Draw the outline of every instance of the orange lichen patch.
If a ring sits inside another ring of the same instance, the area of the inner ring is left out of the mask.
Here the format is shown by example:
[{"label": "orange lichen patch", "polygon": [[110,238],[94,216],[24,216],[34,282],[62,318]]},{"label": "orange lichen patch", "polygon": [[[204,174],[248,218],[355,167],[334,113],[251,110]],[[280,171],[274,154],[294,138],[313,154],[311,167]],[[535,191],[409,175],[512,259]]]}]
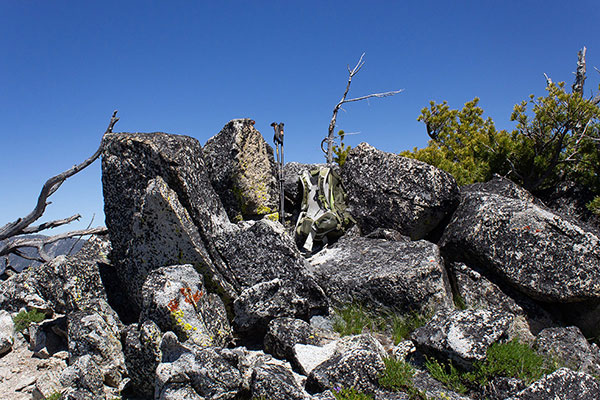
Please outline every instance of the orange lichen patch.
[{"label": "orange lichen patch", "polygon": [[168,303],[168,307],[171,312],[175,312],[178,308],[179,306],[179,302],[177,299],[173,299]]}]

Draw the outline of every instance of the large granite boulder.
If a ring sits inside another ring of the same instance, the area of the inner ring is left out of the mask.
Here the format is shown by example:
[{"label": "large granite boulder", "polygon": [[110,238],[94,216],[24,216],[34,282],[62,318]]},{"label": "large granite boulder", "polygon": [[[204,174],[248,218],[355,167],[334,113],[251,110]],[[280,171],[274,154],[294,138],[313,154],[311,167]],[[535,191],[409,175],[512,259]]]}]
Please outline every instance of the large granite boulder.
[{"label": "large granite boulder", "polygon": [[385,368],[384,360],[386,352],[378,341],[369,334],[345,337],[336,343],[334,351],[329,358],[311,370],[307,380],[306,387],[309,392],[316,393],[335,388],[352,388],[367,393],[373,393],[378,390],[378,378]]},{"label": "large granite boulder", "polygon": [[106,292],[101,279],[99,265],[108,261],[107,257],[112,246],[106,237],[94,236],[89,239],[78,253],[68,256],[59,256],[48,262],[26,270],[19,274],[15,275],[0,285],[0,308],[13,312],[17,312],[22,308],[43,310],[49,314],[54,313],[67,313],[71,311],[84,309],[96,299],[106,299]]},{"label": "large granite boulder", "polygon": [[[199,142],[191,137],[158,133],[108,133],[103,138],[102,176],[106,221],[113,246],[111,256],[120,279],[132,300],[131,307],[139,309],[142,303],[141,289],[148,271],[155,268],[187,262],[198,262],[200,267],[220,274],[227,270],[212,245],[212,238],[223,230],[230,229],[229,220],[219,198],[212,187],[205,167]],[[173,248],[181,243],[181,252],[162,252],[161,247],[168,244]],[[180,223],[159,230],[162,218]],[[150,243],[156,248],[144,257]],[[178,226],[185,232],[177,233]],[[189,253],[185,252],[191,248],[195,249]]]},{"label": "large granite boulder", "polygon": [[439,312],[424,326],[415,330],[411,335],[411,339],[415,342],[418,349],[424,353],[444,360],[449,359],[464,368],[470,369],[475,362],[484,360],[489,346],[503,338],[507,338],[507,333],[513,320],[512,315],[496,310],[477,310],[472,309],[461,311],[457,310],[453,311],[444,310]]},{"label": "large granite boulder", "polygon": [[215,244],[226,263],[231,274],[236,280],[232,283],[239,292],[234,304],[236,318],[234,322],[238,330],[248,332],[252,330],[257,334],[264,334],[269,320],[278,317],[292,317],[307,319],[313,315],[326,313],[328,301],[322,290],[314,280],[308,270],[306,261],[299,252],[291,238],[279,223],[265,219],[258,221],[251,221],[240,223],[238,229],[222,233],[216,240]]},{"label": "large granite boulder", "polygon": [[156,370],[156,386],[154,398],[162,400],[181,398],[214,400],[221,399],[235,399],[241,387],[242,381],[240,371],[224,358],[220,354],[217,348],[206,347],[204,348],[193,345],[187,345],[179,343],[176,336],[172,332],[168,332],[163,336],[160,346],[162,354],[162,359]]},{"label": "large granite boulder", "polygon": [[129,384],[129,390],[142,398],[152,398],[154,393],[155,372],[160,362],[162,355],[160,351],[160,343],[162,336],[160,329],[153,321],[147,320],[140,325],[136,323],[128,326],[124,329],[123,336],[123,351],[130,381]]},{"label": "large granite boulder", "polygon": [[254,127],[254,121],[249,119],[237,119],[229,122],[219,133],[208,140],[203,148],[204,159],[212,185],[218,194],[231,220],[236,221],[251,219],[259,219],[266,215],[276,213],[278,209],[279,194],[277,180],[277,173],[272,149]]},{"label": "large granite boulder", "polygon": [[119,330],[112,320],[111,316],[90,310],[73,312],[68,315],[68,338],[69,364],[73,364],[82,357],[91,356],[93,361],[98,367],[106,385],[117,388],[127,374]]},{"label": "large granite boulder", "polygon": [[486,269],[534,299],[550,302],[574,302],[588,300],[600,300],[600,236],[554,213],[537,202],[526,198],[527,193],[515,185],[505,181],[502,186],[512,186],[513,193],[498,189],[498,178],[488,183],[463,187],[462,200],[440,240],[442,248],[453,259],[467,262]]},{"label": "large granite boulder", "polygon": [[202,276],[190,265],[176,265],[156,269],[150,273],[143,287],[143,306],[140,321],[151,320],[157,324],[163,332],[172,331],[176,333],[180,341],[184,342],[188,340],[200,346],[225,346],[233,338],[223,302],[217,295],[207,292],[204,286]]},{"label": "large granite boulder", "polygon": [[573,371],[567,368],[562,368],[546,376],[535,382],[514,396],[505,400],[538,400],[549,399],[572,400],[597,400],[600,396],[600,382],[595,378],[585,373]]},{"label": "large granite boulder", "polygon": [[363,234],[369,233],[377,228],[389,228],[394,229],[414,239],[422,239],[439,225],[441,221],[453,211],[459,201],[459,190],[454,178],[449,174],[425,163],[378,150],[365,143],[361,143],[350,151],[346,161],[341,169],[341,174],[348,197],[349,210],[357,222]]},{"label": "large granite boulder", "polygon": [[4,310],[0,310],[0,356],[1,356],[11,351],[14,341],[14,335],[15,333],[13,320],[11,316],[8,312]]},{"label": "large granite boulder", "polygon": [[564,328],[559,327],[543,329],[536,338],[535,346],[538,353],[545,355],[572,369],[600,377],[600,350],[596,344],[590,344],[582,333],[579,328],[573,326]]},{"label": "large granite boulder", "polygon": [[338,304],[358,303],[377,308],[383,308],[412,311],[426,312],[452,306],[452,295],[443,260],[436,245],[426,241],[390,241],[382,239],[372,239],[361,237],[341,238],[334,247],[325,249],[309,259],[311,270],[320,285],[331,299]]},{"label": "large granite boulder", "polygon": [[103,382],[104,378],[102,372],[92,356],[88,354],[77,358],[70,366],[63,370],[60,377],[60,383],[65,389],[62,393],[62,398],[66,400],[96,400],[106,398]]}]

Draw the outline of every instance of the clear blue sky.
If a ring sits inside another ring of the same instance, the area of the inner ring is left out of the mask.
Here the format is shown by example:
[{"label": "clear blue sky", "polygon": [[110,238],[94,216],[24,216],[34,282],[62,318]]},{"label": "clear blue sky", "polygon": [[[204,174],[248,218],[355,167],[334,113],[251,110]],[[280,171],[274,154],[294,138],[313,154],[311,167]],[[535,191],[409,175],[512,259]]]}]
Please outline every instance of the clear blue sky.
[{"label": "clear blue sky", "polygon": [[[582,0],[575,8],[564,1],[414,1],[175,1],[49,1],[1,0],[0,5],[0,44],[3,55],[0,65],[0,110],[2,154],[0,158],[0,226],[30,212],[44,181],[94,153],[113,109],[120,110],[116,131],[161,131],[194,136],[203,144],[233,118],[255,118],[257,127],[270,142],[272,121],[285,121],[287,161],[317,162],[323,160],[318,145],[326,133],[333,106],[341,96],[347,80],[346,64],[354,64],[362,52],[366,52],[366,65],[353,82],[350,97],[401,88],[406,90],[395,97],[350,104],[338,117],[338,128],[361,134],[347,137],[351,145],[364,141],[391,153],[426,145],[424,126],[415,119],[430,100],[447,100],[455,109],[478,95],[482,106],[500,128],[512,128],[509,118],[513,105],[531,93],[544,94],[544,71],[556,81],[572,82],[578,48],[588,47],[588,92],[597,87],[600,76],[592,67],[600,67],[600,3],[596,0]],[[69,228],[81,229],[96,215],[95,225],[104,223],[99,161],[69,181],[54,195],[44,220],[62,218],[77,212],[84,216],[81,224]]]}]

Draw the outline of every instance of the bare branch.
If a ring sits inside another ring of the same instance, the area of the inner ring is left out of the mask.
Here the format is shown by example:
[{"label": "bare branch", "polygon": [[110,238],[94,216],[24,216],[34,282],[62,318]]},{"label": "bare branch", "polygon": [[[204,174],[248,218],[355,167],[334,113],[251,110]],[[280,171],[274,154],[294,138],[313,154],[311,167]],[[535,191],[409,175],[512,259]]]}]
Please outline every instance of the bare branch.
[{"label": "bare branch", "polygon": [[380,98],[392,96],[396,94],[400,93],[404,91],[404,89],[399,89],[401,90],[389,91],[390,92],[376,93],[367,95],[355,98],[344,100],[342,104],[351,102],[364,100],[370,98],[377,97],[375,98]]},{"label": "bare branch", "polygon": [[400,90],[381,93],[376,93],[347,100],[346,98],[349,91],[352,79],[361,69],[365,65],[364,59],[365,53],[363,53],[354,68],[351,70],[348,64],[348,81],[345,90],[341,99],[334,108],[332,117],[329,125],[327,138],[325,139],[327,143],[327,163],[332,165],[333,159],[333,154],[334,132],[337,119],[337,115],[342,105],[349,102],[353,102],[363,100],[370,98],[381,98],[396,95],[404,90]]},{"label": "bare branch", "polygon": [[[44,246],[66,238],[87,236],[97,234],[106,234],[108,231],[106,227],[97,227],[95,228],[68,232],[45,238],[35,238],[27,237],[17,238],[3,245],[0,249],[0,256],[11,254],[16,254],[27,259],[45,262],[50,260],[52,258],[44,251]],[[36,258],[29,256],[24,256],[24,253],[20,250],[23,248],[34,248],[38,250],[40,257]]]},{"label": "bare branch", "polygon": [[546,81],[547,86],[549,86],[553,83],[551,78],[545,73],[544,74]]},{"label": "bare branch", "polygon": [[[25,233],[28,227],[42,216],[48,204],[48,199],[62,184],[65,180],[79,172],[95,161],[100,155],[103,147],[101,142],[99,147],[93,155],[81,163],[47,180],[41,191],[35,208],[26,216],[8,224],[0,228],[0,240],[2,240]],[[111,132],[114,125],[118,120],[116,116],[117,111],[115,110],[112,116],[108,127],[106,133]]]},{"label": "bare branch", "polygon": [[77,214],[72,216],[65,219],[47,222],[37,226],[31,226],[23,229],[22,234],[28,234],[37,233],[43,230],[53,228],[70,223],[81,218],[81,215]]}]

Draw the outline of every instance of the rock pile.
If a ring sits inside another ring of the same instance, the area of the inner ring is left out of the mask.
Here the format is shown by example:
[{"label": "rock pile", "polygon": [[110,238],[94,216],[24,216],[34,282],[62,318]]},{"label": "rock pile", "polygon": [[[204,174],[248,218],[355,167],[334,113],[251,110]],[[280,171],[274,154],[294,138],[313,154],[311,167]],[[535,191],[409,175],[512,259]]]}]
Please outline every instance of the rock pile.
[{"label": "rock pile", "polygon": [[[552,209],[512,182],[498,177],[489,182],[459,188],[451,175],[423,163],[378,150],[364,143],[351,150],[341,170],[350,209],[358,224],[339,240],[307,258],[299,252],[287,228],[277,222],[277,197],[273,152],[249,119],[231,121],[203,147],[193,138],[162,133],[106,133],[101,167],[108,237],[92,237],[79,253],[33,267],[0,283],[0,358],[10,361],[16,356],[48,360],[52,368],[16,388],[12,376],[0,377],[0,398],[42,398],[61,392],[64,399],[241,399],[335,399],[350,389],[376,399],[442,398],[447,399],[600,399],[600,349],[586,339],[600,334],[600,237],[596,230],[559,210]],[[490,378],[482,386],[456,386],[428,367],[433,361],[469,373],[488,361],[488,350],[495,345],[517,340],[531,344],[541,356],[554,361],[555,367],[533,380],[500,374]],[[334,310],[356,303],[373,313],[404,315],[404,320],[428,317],[425,324],[399,338],[376,323],[343,338],[332,327],[341,323]],[[298,172],[311,166],[291,162],[284,170],[286,198],[292,225],[299,208]],[[382,380],[394,362],[404,366],[405,374],[392,386]],[[15,323],[36,310],[43,318],[16,333]]]}]

